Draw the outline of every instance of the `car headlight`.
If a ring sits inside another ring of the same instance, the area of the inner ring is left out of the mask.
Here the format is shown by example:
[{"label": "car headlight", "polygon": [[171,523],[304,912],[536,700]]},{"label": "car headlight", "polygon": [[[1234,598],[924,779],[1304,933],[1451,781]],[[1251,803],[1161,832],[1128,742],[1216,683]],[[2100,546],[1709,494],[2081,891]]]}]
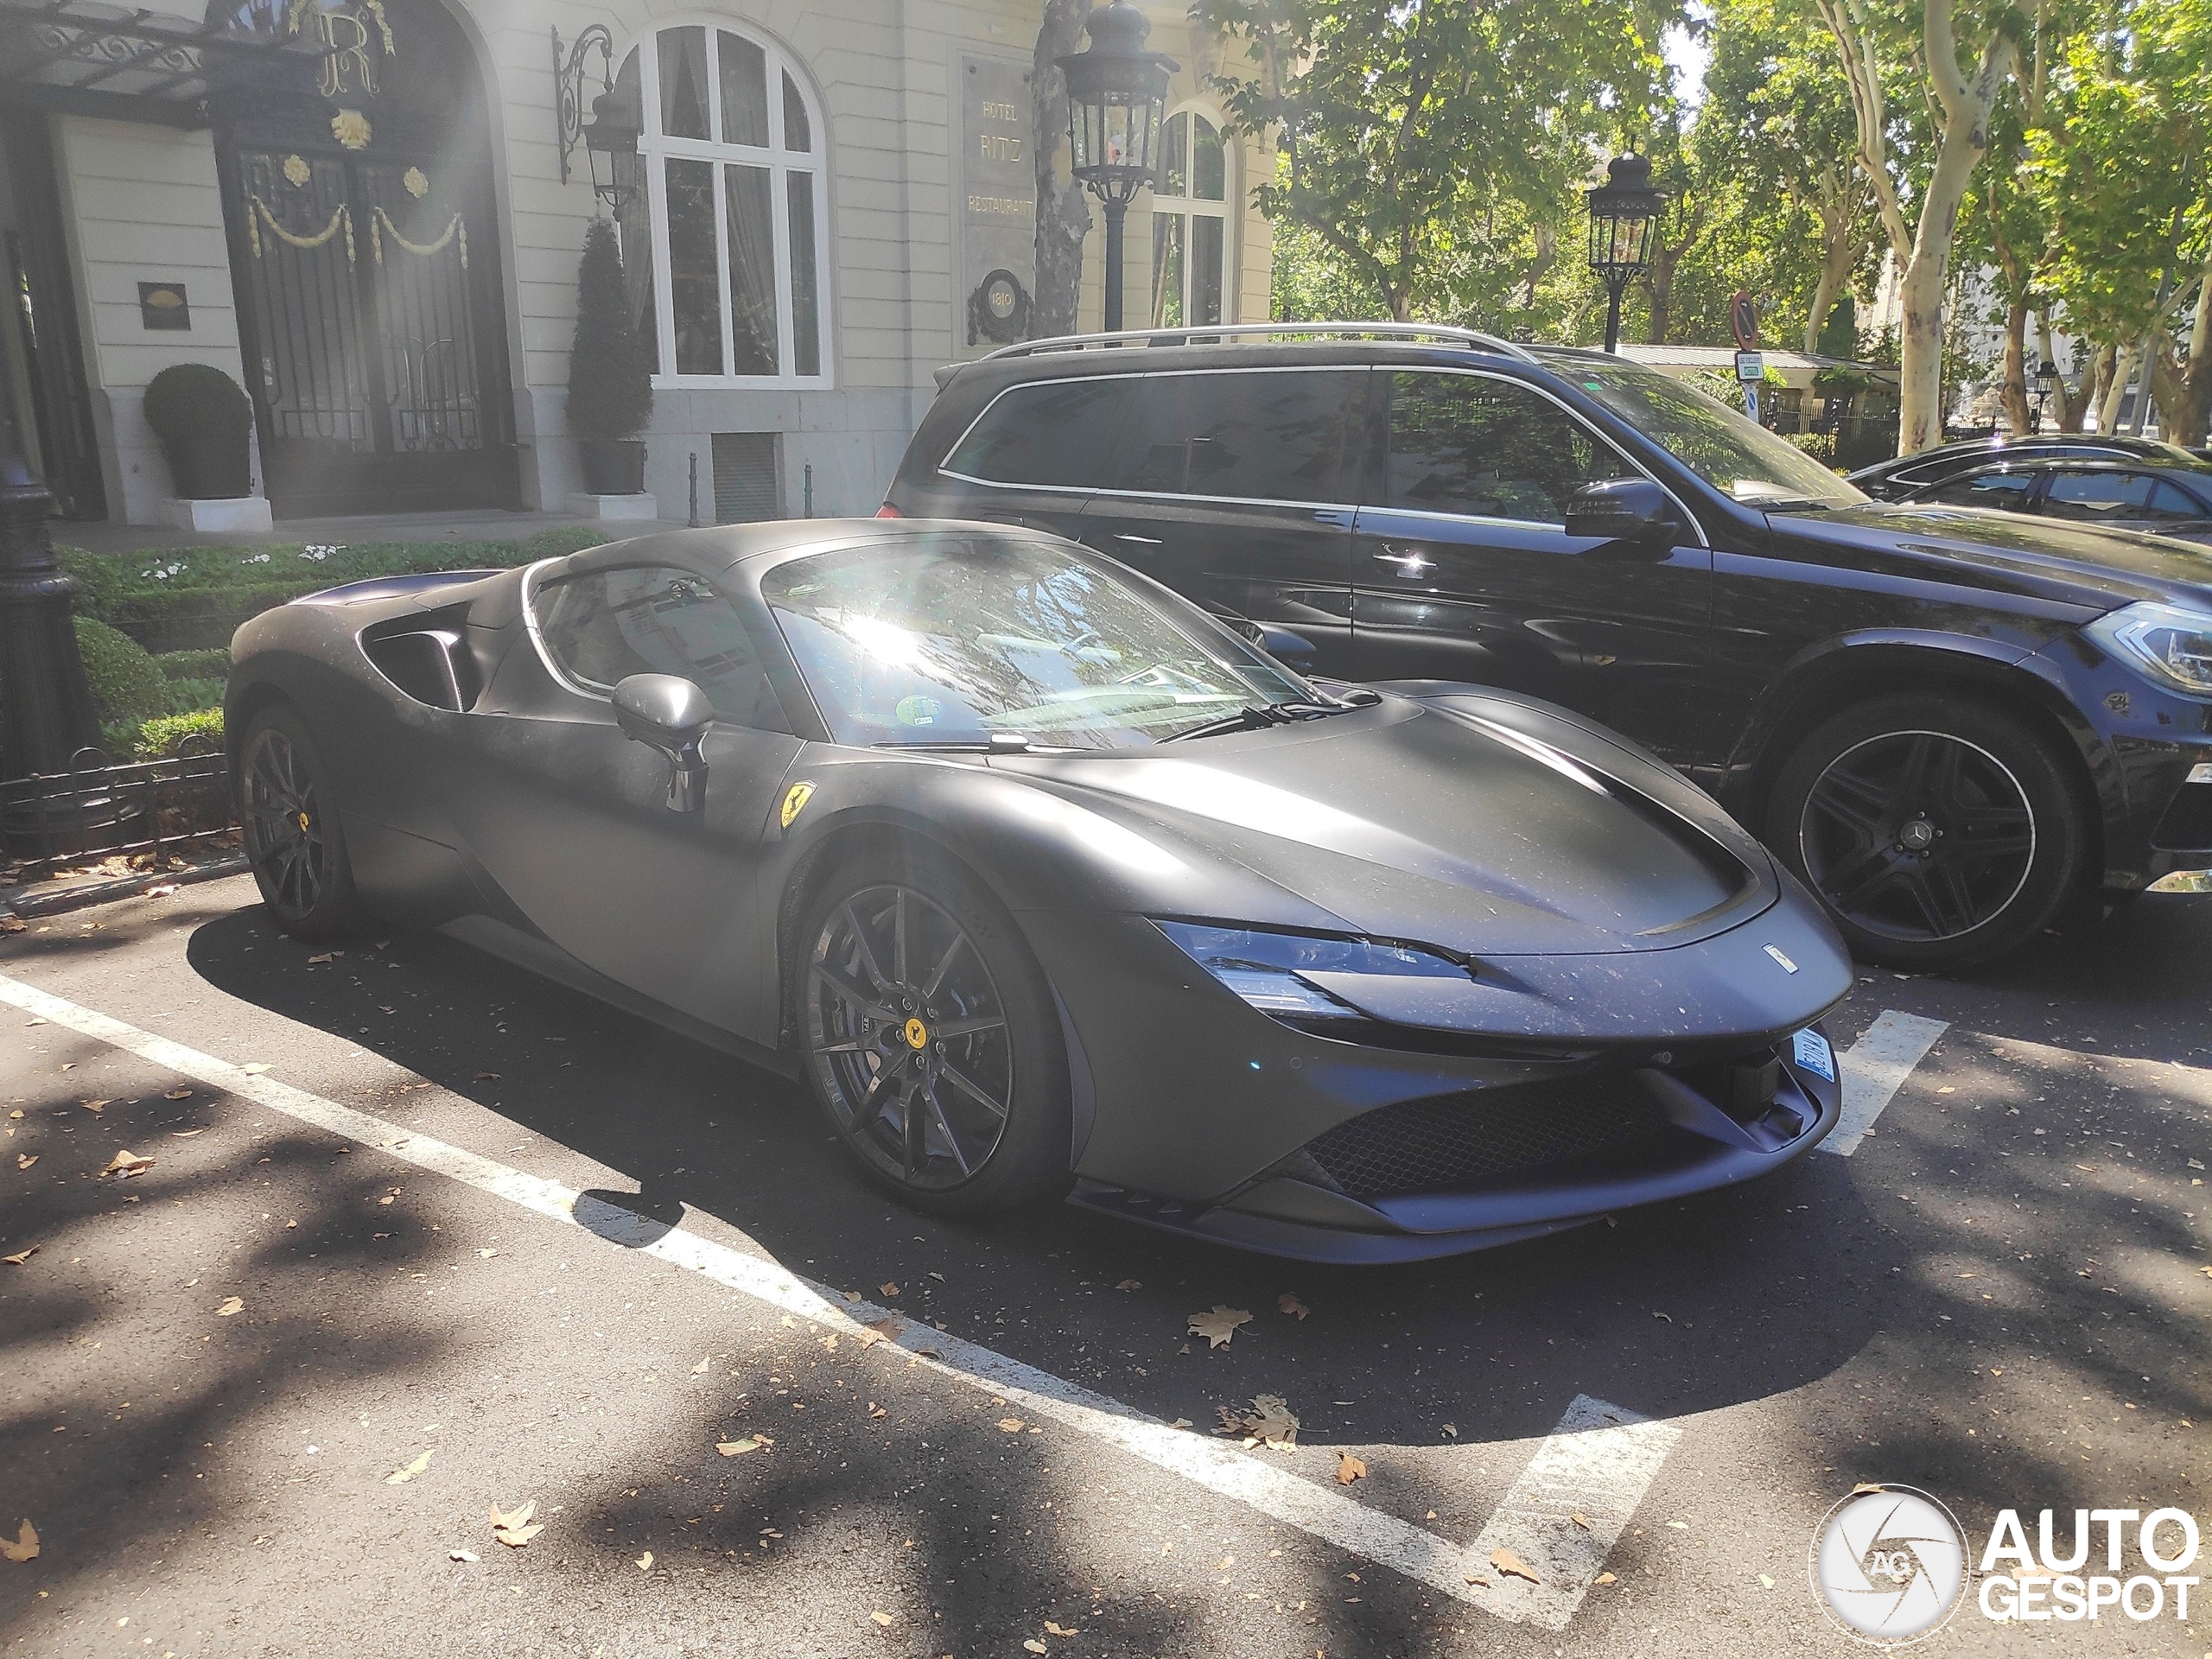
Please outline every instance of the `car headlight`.
[{"label": "car headlight", "polygon": [[2142,602],[2126,607],[2089,623],[2087,632],[2098,642],[2164,683],[2196,695],[2212,695],[2212,613],[2156,602]]},{"label": "car headlight", "polygon": [[1465,966],[1437,954],[1401,944],[1353,938],[1338,938],[1155,919],[1154,925],[1212,976],[1250,1006],[1275,1018],[1301,1021],[1315,1020],[1369,1020],[1369,1016],[1301,977],[1304,971],[1467,978]]}]

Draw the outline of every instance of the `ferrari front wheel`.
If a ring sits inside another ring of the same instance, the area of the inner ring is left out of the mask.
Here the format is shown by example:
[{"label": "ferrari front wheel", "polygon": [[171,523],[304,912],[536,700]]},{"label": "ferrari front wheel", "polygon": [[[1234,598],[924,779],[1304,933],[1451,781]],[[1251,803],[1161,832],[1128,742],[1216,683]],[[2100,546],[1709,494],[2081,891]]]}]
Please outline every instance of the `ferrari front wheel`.
[{"label": "ferrari front wheel", "polygon": [[264,709],[251,720],[240,747],[239,809],[247,858],[265,906],[281,930],[302,939],[322,940],[340,935],[360,920],[360,906],[321,756],[305,723],[291,708],[282,704]]},{"label": "ferrari front wheel", "polygon": [[1066,1060],[1052,995],[1008,914],[978,883],[941,857],[893,854],[846,868],[825,884],[803,925],[800,1007],[809,1084],[834,1131],[875,1179],[915,1207],[944,1215],[1000,1211],[1064,1192],[1069,1181],[1071,1121]]}]

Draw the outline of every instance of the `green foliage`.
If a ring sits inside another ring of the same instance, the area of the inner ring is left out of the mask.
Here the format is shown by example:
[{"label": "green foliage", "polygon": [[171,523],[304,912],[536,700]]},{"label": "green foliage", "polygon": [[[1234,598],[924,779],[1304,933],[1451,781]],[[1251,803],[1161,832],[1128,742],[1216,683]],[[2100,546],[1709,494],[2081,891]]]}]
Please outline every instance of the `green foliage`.
[{"label": "green foliage", "polygon": [[1557,253],[1556,238],[1532,234],[1589,174],[1592,144],[1617,132],[1623,113],[1649,107],[1661,73],[1657,41],[1669,13],[1654,0],[1592,0],[1567,8],[1543,0],[1198,0],[1193,16],[1240,44],[1256,76],[1216,82],[1239,129],[1278,132],[1282,172],[1257,187],[1258,203],[1278,231],[1302,226],[1341,275],[1290,282],[1294,304],[1306,289],[1361,302],[1353,314],[1408,318],[1496,310],[1536,261],[1548,271]]},{"label": "green foliage", "polygon": [[128,748],[135,759],[147,760],[172,756],[185,738],[197,734],[211,739],[219,748],[224,739],[224,718],[219,705],[207,709],[144,721],[133,735]]},{"label": "green foliage", "polygon": [[116,627],[194,620],[203,623],[212,637],[223,639],[248,616],[307,593],[371,577],[457,569],[512,567],[596,545],[613,538],[594,527],[575,526],[547,531],[526,541],[365,543],[341,547],[272,546],[214,546],[101,555],[66,548],[58,550],[59,562],[82,583],[76,608]]},{"label": "green foliage", "polygon": [[252,425],[252,408],[245,393],[221,370],[204,364],[181,364],[161,369],[145,388],[143,406],[146,421],[162,439],[175,442],[189,440],[210,429],[243,441]]},{"label": "green foliage", "polygon": [[1821,328],[1815,349],[1821,355],[1846,359],[1856,358],[1859,348],[1856,304],[1855,297],[1847,290],[1837,299]]},{"label": "green foliage", "polygon": [[230,654],[226,647],[199,650],[175,651],[156,654],[155,660],[164,678],[171,682],[226,678],[230,666]]},{"label": "green foliage", "polygon": [[1788,435],[1786,440],[1810,456],[1831,467],[1834,466],[1836,453],[1836,438],[1834,431],[1802,432]]},{"label": "green foliage", "polygon": [[98,718],[103,723],[143,719],[162,710],[166,695],[165,683],[151,656],[133,639],[98,620],[80,615],[73,620],[78,645]]},{"label": "green foliage", "polygon": [[626,440],[643,430],[650,420],[653,396],[645,351],[633,325],[616,232],[610,220],[595,218],[588,227],[579,270],[576,325],[571,355],[568,411],[571,433],[583,440]]}]

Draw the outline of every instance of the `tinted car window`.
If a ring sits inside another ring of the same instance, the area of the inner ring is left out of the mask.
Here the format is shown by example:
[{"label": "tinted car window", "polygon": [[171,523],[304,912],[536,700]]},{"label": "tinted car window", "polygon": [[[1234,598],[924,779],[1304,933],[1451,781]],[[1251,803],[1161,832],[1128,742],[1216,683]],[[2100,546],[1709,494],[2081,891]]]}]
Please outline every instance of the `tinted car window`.
[{"label": "tinted car window", "polygon": [[1128,432],[1113,487],[1132,492],[1273,501],[1322,502],[1344,500],[1338,481],[1347,423],[1359,406],[1367,377],[1362,370],[1156,374],[1136,378],[1122,418]]},{"label": "tinted car window", "polygon": [[1039,383],[1012,388],[995,400],[943,464],[943,471],[1000,483],[1089,489],[1101,485],[1112,456],[1127,385],[1118,378]]},{"label": "tinted car window", "polygon": [[1393,375],[1382,503],[1389,507],[1554,524],[1564,522],[1567,498],[1585,482],[1624,475],[1629,469],[1618,454],[1553,402],[1525,386],[1484,377],[1408,372]]},{"label": "tinted car window", "polygon": [[2201,510],[2178,490],[2148,474],[2126,473],[2068,473],[2052,477],[2044,508],[2048,515],[2084,521],[2155,518],[2186,518],[2203,516]]},{"label": "tinted car window", "polygon": [[588,688],[604,692],[632,673],[666,673],[693,680],[705,691],[718,715],[759,729],[789,730],[748,630],[730,602],[692,573],[665,567],[632,567],[602,571],[541,585],[532,596],[532,610],[547,651],[567,676]]},{"label": "tinted car window", "polygon": [[1915,498],[1918,502],[2022,511],[2028,510],[2035,474],[2024,472],[1990,472],[1967,474],[1930,489]]}]

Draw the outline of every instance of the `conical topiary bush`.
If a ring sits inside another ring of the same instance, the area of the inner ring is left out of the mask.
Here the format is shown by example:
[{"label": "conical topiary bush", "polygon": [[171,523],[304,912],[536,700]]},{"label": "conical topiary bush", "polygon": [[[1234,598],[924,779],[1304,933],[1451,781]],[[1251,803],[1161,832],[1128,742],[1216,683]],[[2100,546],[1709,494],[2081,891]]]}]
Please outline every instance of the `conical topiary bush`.
[{"label": "conical topiary bush", "polygon": [[618,239],[612,222],[595,218],[588,227],[580,265],[576,326],[572,348],[568,407],[569,426],[580,444],[587,491],[604,494],[635,493],[642,489],[643,444],[634,442],[651,417],[652,391],[645,351],[632,323]]}]

